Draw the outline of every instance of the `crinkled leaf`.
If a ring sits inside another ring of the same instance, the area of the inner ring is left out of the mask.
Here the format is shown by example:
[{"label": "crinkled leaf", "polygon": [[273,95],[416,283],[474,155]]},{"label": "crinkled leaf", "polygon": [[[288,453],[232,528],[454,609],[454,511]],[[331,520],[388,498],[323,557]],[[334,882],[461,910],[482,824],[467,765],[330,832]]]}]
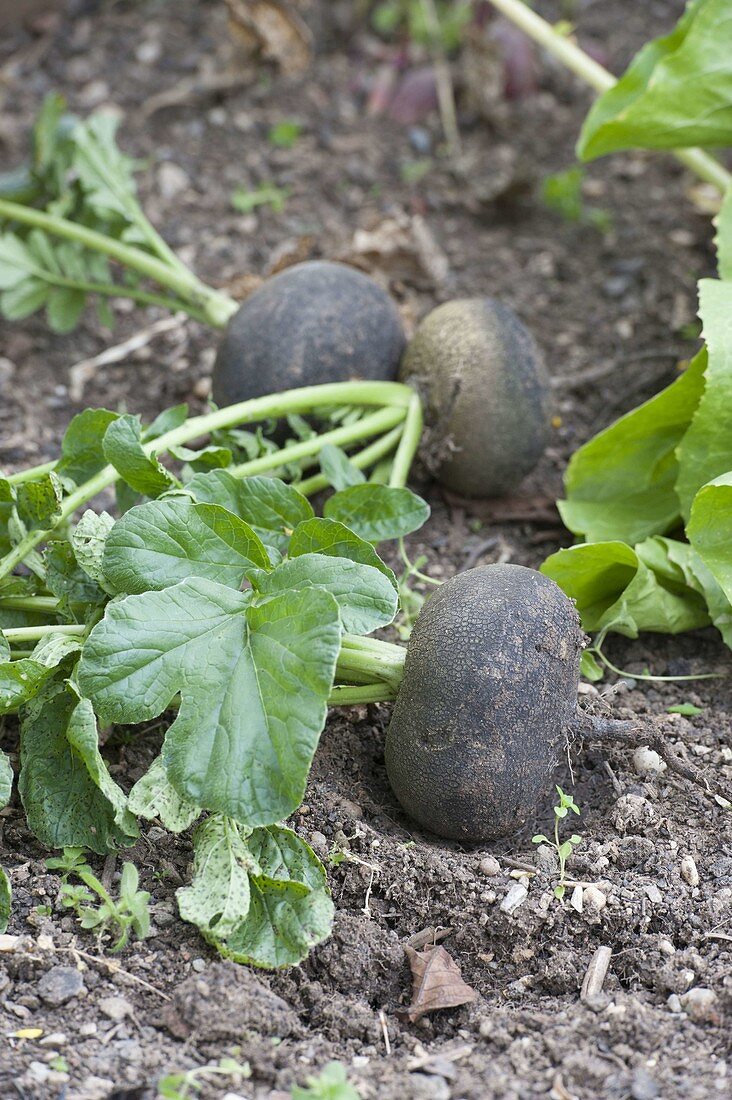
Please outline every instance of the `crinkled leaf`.
[{"label": "crinkled leaf", "polygon": [[332,444],[326,444],[319,453],[319,460],[322,473],[335,490],[341,490],[351,486],[364,483],[366,479],[364,475],[348,458],[344,451]]},{"label": "crinkled leaf", "polygon": [[252,569],[270,569],[269,557],[263,544],[249,524],[219,505],[195,504],[185,496],[140,505],[129,510],[114,526],[107,540],[103,563],[104,575],[115,592],[138,593],[153,589],[163,589],[189,577],[201,577],[237,588]]},{"label": "crinkled leaf", "polygon": [[137,493],[152,497],[157,497],[179,483],[155,458],[145,454],[141,440],[141,425],[139,417],[128,415],[119,417],[109,425],[104,437],[103,447],[106,460],[113,465],[127,485]]},{"label": "crinkled leaf", "polygon": [[12,901],[12,889],[9,877],[4,868],[0,867],[0,934],[4,934],[7,929],[11,913]]},{"label": "crinkled leaf", "polygon": [[555,581],[576,604],[584,629],[590,632],[610,630],[635,638],[641,630],[673,634],[709,625],[710,618],[704,601],[698,592],[679,584],[665,584],[641,559],[634,549],[621,542],[614,541],[579,545],[553,553],[541,566],[541,571]]},{"label": "crinkled leaf", "polygon": [[61,602],[61,609],[69,614],[78,621],[83,621],[94,606],[106,602],[106,594],[101,588],[80,566],[70,543],[57,541],[50,544],[44,558],[46,569],[46,585]]},{"label": "crinkled leaf", "polygon": [[258,867],[235,822],[220,815],[213,815],[199,825],[193,837],[194,854],[192,883],[175,891],[181,917],[216,937],[224,939],[247,917],[250,901],[249,873],[258,871]]},{"label": "crinkled leaf", "polygon": [[341,557],[334,557],[316,553],[304,555],[285,560],[271,572],[260,572],[249,575],[253,585],[262,595],[272,595],[293,589],[312,588],[323,588],[334,596],[339,606],[344,630],[356,634],[367,634],[390,623],[396,614],[398,603],[397,593],[387,577],[377,568]]},{"label": "crinkled leaf", "polygon": [[565,477],[566,499],[557,502],[563,521],[572,532],[590,542],[619,539],[633,544],[648,536],[669,531],[679,519],[679,503],[675,490],[678,467],[675,450],[687,430],[704,388],[704,370],[706,366],[706,352],[703,348],[681,377],[660,393],[622,417],[583,446],[572,456]]},{"label": "crinkled leaf", "polygon": [[224,468],[232,464],[233,458],[231,448],[214,445],[209,445],[197,450],[193,450],[183,446],[171,447],[169,453],[178,460],[187,464],[195,472]]},{"label": "crinkled leaf", "polygon": [[732,469],[732,283],[705,279],[699,282],[700,314],[708,355],[705,387],[688,430],[677,450],[679,470],[676,486],[683,517],[688,520],[694,498],[698,490],[708,482]]},{"label": "crinkled leaf", "polygon": [[109,410],[101,408],[95,409],[89,408],[74,416],[65,432],[61,447],[61,458],[55,469],[56,473],[69,478],[79,486],[98,472],[108,463],[103,448],[104,436],[110,424],[118,418],[118,414]]},{"label": "crinkled leaf", "polygon": [[280,826],[272,826],[266,829],[256,829],[248,840],[249,850],[261,869],[261,873],[250,878],[250,907],[246,918],[223,941],[209,935],[220,952],[238,962],[269,968],[276,968],[295,965],[308,955],[310,949],[330,934],[334,909],[328,892],[325,870],[310,847],[290,830]]},{"label": "crinkled leaf", "polygon": [[60,513],[63,494],[61,482],[54,472],[49,472],[34,480],[21,483],[16,488],[16,495],[18,514],[28,530],[43,529],[49,526]]},{"label": "crinkled leaf", "polygon": [[[688,543],[664,537],[654,537],[646,540],[635,547],[638,557],[650,567],[661,582],[680,591],[686,587],[698,592],[706,603],[710,618],[728,645],[732,646],[732,607],[728,596],[716,576],[694,547]],[[720,515],[723,524],[725,519]]]},{"label": "crinkled leaf", "polygon": [[314,515],[312,507],[307,499],[293,487],[278,479],[260,476],[238,479],[222,469],[205,474],[198,474],[187,483],[186,489],[199,502],[218,504],[250,524],[266,546],[273,547],[281,553],[287,552],[290,535],[298,524]]},{"label": "crinkled leaf", "polygon": [[0,663],[0,715],[16,712],[20,707],[29,702],[38,694],[44,685],[55,673],[57,667],[70,655],[80,648],[78,639],[60,635],[51,635],[43,639],[35,648],[31,657]]},{"label": "crinkled leaf", "polygon": [[247,825],[267,824],[290,814],[301,801],[310,764],[324,722],[341,636],[339,609],[332,595],[320,590],[303,590],[276,596],[261,607],[252,605],[252,596],[205,579],[192,578],[159,592],[134,595],[108,605],[104,620],[94,628],[85,644],[78,679],[103,721],[140,722],[158,716],[180,692],[180,713],[166,734],[163,755],[169,778],[179,792],[200,806],[223,813]]},{"label": "crinkled leaf", "polygon": [[180,796],[169,780],[161,757],[157,757],[148,770],[133,786],[128,797],[128,806],[131,813],[149,820],[159,818],[165,828],[174,833],[179,833],[185,830],[200,816],[201,808]]},{"label": "crinkled leaf", "polygon": [[728,0],[692,0],[672,33],[645,45],[615,86],[601,95],[587,115],[578,144],[578,156],[586,161],[620,149],[636,148],[669,149],[692,146],[729,146],[732,142],[732,14]]},{"label": "crinkled leaf", "polygon": [[87,699],[81,699],[65,684],[54,683],[49,685],[27,708],[21,721],[21,763],[19,790],[30,827],[41,842],[50,847],[83,846],[99,853],[132,843],[137,834],[135,819],[128,811],[124,793],[113,781],[99,752],[96,723],[91,704]]},{"label": "crinkled leaf", "polygon": [[292,534],[288,551],[291,558],[313,553],[340,558],[346,558],[377,569],[387,577],[396,590],[397,582],[393,572],[381,559],[371,543],[363,539],[336,520],[314,517],[301,522]]},{"label": "crinkled leaf", "polygon": [[367,483],[349,487],[334,494],[325,504],[324,516],[342,523],[366,541],[376,543],[384,540],[399,538],[421,527],[430,515],[428,504],[407,488],[395,488]]},{"label": "crinkled leaf", "polygon": [[85,511],[72,531],[70,537],[76,558],[83,571],[103,588],[105,587],[103,560],[106,543],[115,521],[107,512],[97,513],[89,509]]}]

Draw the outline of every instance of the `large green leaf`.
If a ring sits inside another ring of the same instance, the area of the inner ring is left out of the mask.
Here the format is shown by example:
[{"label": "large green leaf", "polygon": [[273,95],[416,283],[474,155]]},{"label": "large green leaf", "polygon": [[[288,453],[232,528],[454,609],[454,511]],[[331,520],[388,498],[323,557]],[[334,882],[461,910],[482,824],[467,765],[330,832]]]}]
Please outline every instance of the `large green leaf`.
[{"label": "large green leaf", "polygon": [[314,516],[312,507],[307,499],[293,487],[278,479],[259,476],[242,479],[234,477],[222,469],[208,473],[195,475],[186,485],[186,489],[198,502],[218,504],[238,516],[252,527],[266,545],[274,548],[281,554],[286,552],[292,531],[300,523]]},{"label": "large green leaf", "polygon": [[19,789],[29,826],[42,843],[53,848],[69,846],[87,847],[99,853],[132,843],[137,834],[136,822],[128,810],[125,794],[113,781],[99,752],[96,723],[91,704],[87,699],[81,699],[65,684],[53,683],[44,689],[27,708],[21,721],[21,764]]},{"label": "large green leaf", "polygon": [[47,682],[54,676],[59,665],[69,656],[79,650],[79,640],[62,635],[53,635],[43,639],[36,646],[31,657],[11,661],[5,660],[0,663],[0,715],[14,713],[22,706],[30,702]]},{"label": "large green leaf", "polygon": [[666,533],[679,521],[679,504],[675,489],[678,467],[675,450],[688,428],[704,388],[704,371],[708,359],[703,348],[682,375],[667,388],[602,431],[573,455],[565,475],[566,499],[557,503],[566,527],[589,542],[620,539],[632,545],[650,535]]},{"label": "large green leaf", "polygon": [[364,483],[366,479],[363,473],[349,459],[343,450],[332,444],[326,444],[319,453],[319,461],[323,475],[334,489],[341,490],[351,486]]},{"label": "large green leaf", "polygon": [[151,589],[163,589],[189,577],[201,577],[237,588],[252,569],[269,569],[270,563],[265,547],[250,525],[219,505],[195,503],[185,496],[134,506],[116,523],[107,539],[103,562],[104,575],[114,592],[139,593]]},{"label": "large green leaf", "polygon": [[371,543],[361,538],[343,524],[333,519],[314,517],[300,523],[293,532],[288,549],[289,557],[294,558],[307,554],[317,554],[349,559],[374,568],[383,573],[389,580],[393,587],[397,589],[397,582],[393,572],[381,559]]},{"label": "large green leaf", "polygon": [[351,486],[335,493],[325,504],[323,516],[343,524],[366,541],[374,543],[403,536],[421,527],[429,517],[430,510],[426,502],[406,488],[394,488],[376,484],[366,483]]},{"label": "large green leaf", "polygon": [[578,143],[578,156],[586,161],[620,149],[637,148],[666,149],[693,146],[729,146],[732,141],[732,15],[729,0],[692,0],[673,32],[644,46],[615,86],[606,91],[594,104],[585,121]]},{"label": "large green leaf", "polygon": [[249,875],[260,870],[235,822],[220,815],[212,815],[199,825],[193,838],[194,850],[192,884],[176,891],[180,914],[183,919],[195,924],[205,933],[224,939],[246,918],[250,903]]},{"label": "large green leaf", "polygon": [[9,758],[5,753],[0,750],[0,810],[9,803],[12,791],[13,777],[13,773]]},{"label": "large green leaf", "polygon": [[248,840],[248,847],[261,872],[250,877],[250,906],[246,917],[224,940],[208,936],[221,953],[239,962],[267,968],[276,968],[295,965],[308,955],[310,949],[329,935],[333,917],[333,905],[328,892],[325,870],[310,847],[292,831],[280,826],[272,826],[266,829],[256,829]]},{"label": "large green leaf", "polygon": [[721,209],[714,222],[716,229],[715,243],[717,251],[719,277],[724,280],[732,280],[732,187],[729,187],[724,197]]},{"label": "large green leaf", "polygon": [[698,490],[708,482],[732,469],[732,282],[704,279],[699,282],[700,312],[708,354],[705,389],[694,414],[692,421],[677,450],[679,469],[676,488],[684,518],[688,520],[694,498]]},{"label": "large green leaf", "polygon": [[397,593],[387,576],[375,567],[341,557],[335,557],[314,553],[291,558],[283,562],[271,572],[260,571],[249,575],[253,585],[262,594],[272,595],[294,589],[315,588],[325,589],[334,596],[339,606],[344,630],[357,634],[367,634],[390,623],[396,614],[398,603]]},{"label": "large green leaf", "polygon": [[106,460],[117,470],[124,482],[137,493],[152,497],[157,497],[177,484],[177,480],[153,457],[149,457],[144,451],[141,440],[141,423],[139,417],[124,414],[109,424],[103,440],[103,449]]},{"label": "large green leaf", "polygon": [[[722,635],[725,642],[732,647],[732,608],[729,597],[716,574],[693,546],[688,543],[664,537],[649,538],[635,547],[640,559],[651,568],[661,582],[671,586],[677,591],[683,591],[684,586],[699,593],[705,601],[711,619]],[[722,515],[722,527],[725,519]]]},{"label": "large green leaf", "polygon": [[131,813],[149,820],[158,818],[169,831],[176,833],[184,832],[200,815],[202,808],[180,796],[169,780],[161,757],[157,757],[148,770],[133,786],[128,797],[128,806]]},{"label": "large green leaf", "polygon": [[61,482],[55,472],[49,472],[33,480],[21,483],[16,489],[16,496],[18,515],[28,530],[47,528],[60,514],[63,493]]},{"label": "large green leaf", "polygon": [[704,600],[698,592],[675,583],[664,583],[630,546],[618,541],[580,545],[559,551],[548,558],[541,567],[541,572],[553,579],[576,604],[584,629],[590,632],[609,630],[634,638],[642,631],[648,631],[673,634],[708,625],[711,621]]},{"label": "large green leaf", "polygon": [[698,492],[692,505],[691,514],[686,530],[691,546],[721,589],[725,599],[720,599],[710,583],[702,573],[701,580],[705,585],[710,613],[728,645],[732,646],[732,631],[730,607],[732,600],[732,472],[710,481]]},{"label": "large green leaf", "polygon": [[102,408],[94,409],[89,408],[78,414],[72,419],[63,437],[61,448],[61,458],[55,469],[58,474],[69,478],[79,485],[93,476],[103,468],[107,461],[103,448],[103,440],[108,426],[119,417],[117,413]]},{"label": "large green leaf", "polygon": [[163,753],[167,774],[178,791],[199,806],[226,814],[247,825],[268,824],[292,813],[302,798],[309,766],[324,722],[341,636],[339,610],[335,599],[326,591],[306,589],[277,596],[256,607],[251,592],[241,593],[211,581],[193,578],[161,591],[130,596],[108,606],[104,620],[94,628],[84,646],[78,680],[103,721],[140,722],[158,716],[180,692],[180,713],[166,735]]}]

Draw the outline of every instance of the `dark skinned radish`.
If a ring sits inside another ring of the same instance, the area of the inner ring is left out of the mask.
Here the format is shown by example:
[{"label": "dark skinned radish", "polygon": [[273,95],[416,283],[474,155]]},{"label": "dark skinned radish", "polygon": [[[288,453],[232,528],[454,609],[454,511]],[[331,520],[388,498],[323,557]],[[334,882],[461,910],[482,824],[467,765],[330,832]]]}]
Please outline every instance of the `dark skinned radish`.
[{"label": "dark skinned radish", "polygon": [[213,369],[212,395],[219,407],[303,386],[354,380],[394,380],[405,341],[399,313],[387,293],[372,279],[348,265],[328,262],[306,262],[292,267],[271,278],[251,294],[227,325]]},{"label": "dark skinned radish", "polygon": [[540,460],[549,439],[551,409],[549,380],[540,351],[529,331],[507,305],[490,298],[454,300],[437,307],[422,321],[402,360],[399,379],[417,386],[423,399],[429,431],[423,457],[442,485],[463,497],[495,497],[511,493]]},{"label": "dark skinned radish", "polygon": [[441,836],[472,843],[509,835],[520,828],[550,788],[552,777],[565,753],[572,729],[588,721],[577,709],[580,655],[585,641],[575,606],[554,582],[534,570],[515,565],[492,565],[469,570],[448,580],[422,609],[410,638],[403,677],[386,738],[386,768],[391,785],[406,812],[423,827]]}]

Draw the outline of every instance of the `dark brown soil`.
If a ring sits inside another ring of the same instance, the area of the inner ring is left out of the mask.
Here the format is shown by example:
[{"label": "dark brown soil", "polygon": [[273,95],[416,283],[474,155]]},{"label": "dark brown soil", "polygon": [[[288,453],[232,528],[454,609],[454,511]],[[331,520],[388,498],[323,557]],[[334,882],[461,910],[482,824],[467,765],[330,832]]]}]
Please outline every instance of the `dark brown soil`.
[{"label": "dark brown soil", "polygon": [[[386,781],[383,753],[387,706],[332,714],[295,827],[326,857],[334,845],[355,855],[329,872],[338,913],[332,938],[298,969],[271,975],[224,965],[175,914],[174,890],[186,876],[190,842],[150,826],[131,854],[152,897],[153,934],[114,961],[56,905],[58,886],[15,803],[0,815],[0,862],[11,871],[16,901],[10,931],[24,938],[0,957],[0,1096],[33,1099],[154,1098],[160,1075],[233,1056],[251,1065],[252,1077],[237,1084],[202,1076],[203,1096],[281,1096],[331,1059],[342,1060],[363,1098],[554,1098],[704,1099],[730,1095],[729,1044],[732,997],[732,820],[728,811],[668,774],[644,780],[628,750],[588,743],[559,781],[575,791],[582,837],[569,872],[586,889],[582,911],[554,899],[555,867],[530,836],[552,827],[550,796],[520,836],[480,851],[467,851],[417,832],[402,815]],[[711,266],[710,223],[687,198],[690,182],[670,159],[620,155],[588,169],[588,201],[609,211],[613,233],[567,224],[541,204],[536,185],[545,174],[568,166],[588,95],[555,66],[543,65],[539,94],[483,114],[464,110],[462,164],[439,157],[439,121],[431,116],[415,132],[366,115],[361,87],[378,62],[374,40],[362,31],[328,41],[305,79],[291,80],[262,65],[251,67],[239,89],[144,116],[150,97],[193,74],[228,41],[223,4],[191,0],[100,3],[76,0],[64,12],[0,39],[0,151],[8,166],[20,159],[27,127],[45,91],[59,87],[79,111],[110,103],[121,109],[124,147],[150,162],[140,184],[146,208],[172,244],[203,277],[219,284],[276,267],[282,253],[340,258],[352,256],[354,231],[394,218],[423,217],[449,261],[450,275],[436,279],[437,268],[370,255],[371,269],[389,284],[409,323],[446,297],[491,294],[508,301],[537,335],[555,380],[558,420],[548,454],[507,514],[430,495],[434,516],[412,546],[436,577],[497,558],[533,566],[566,537],[551,509],[569,453],[595,430],[673,378],[678,360],[693,352],[694,284]],[[122,314],[114,336],[88,321],[70,337],[52,336],[39,318],[3,330],[0,364],[0,464],[10,469],[52,455],[75,404],[69,399],[69,367],[156,319],[137,310]],[[668,738],[690,759],[732,780],[732,689],[725,680],[662,684],[629,679],[582,701],[642,720],[665,714]],[[121,364],[97,370],[82,402],[152,414],[183,399],[200,405],[214,354],[212,333],[188,322]],[[434,930],[480,996],[474,1004],[404,1024],[396,1012],[410,997],[403,943],[425,929]],[[580,33],[603,43],[611,67],[618,71],[644,39],[671,26],[682,5],[664,0],[643,4],[579,4]],[[673,640],[651,637],[612,646],[613,659],[631,672],[678,674],[728,667],[728,653],[711,630]],[[136,780],[158,750],[160,731],[112,741],[108,753],[120,782]],[[238,215],[228,201],[233,188],[271,182],[291,190],[284,211]],[[51,1008],[43,978],[54,967],[78,968],[83,982],[65,1004]],[[585,971],[600,945],[613,951],[602,994],[588,1002],[579,999]],[[304,131],[293,150],[274,149],[265,137],[271,123],[298,118]],[[403,170],[429,146],[436,163],[419,184],[403,183]],[[529,893],[511,914],[500,905],[522,874]],[[682,700],[703,708],[692,720],[665,712]],[[508,192],[495,180],[508,162],[516,184]],[[487,853],[498,858],[497,875],[480,869]],[[43,1029],[34,1039],[16,1036],[24,1028]],[[557,19],[559,4],[538,5]]]}]

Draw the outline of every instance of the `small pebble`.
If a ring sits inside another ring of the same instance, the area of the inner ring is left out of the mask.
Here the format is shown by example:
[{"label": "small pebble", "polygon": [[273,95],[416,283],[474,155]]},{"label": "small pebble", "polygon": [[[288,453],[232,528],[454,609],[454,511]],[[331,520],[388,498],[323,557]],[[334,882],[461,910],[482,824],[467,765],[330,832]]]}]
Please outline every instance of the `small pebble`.
[{"label": "small pebble", "polygon": [[163,198],[170,199],[175,197],[188,188],[190,184],[189,178],[185,171],[178,165],[172,162],[163,162],[159,166],[157,174],[160,191]]},{"label": "small pebble", "polygon": [[679,996],[673,992],[667,999],[667,1006],[672,1013],[677,1014],[682,1011],[682,1005]]},{"label": "small pebble", "polygon": [[199,957],[192,960],[191,966],[194,971],[201,973],[205,971],[206,967],[206,963],[204,959]]},{"label": "small pebble", "polygon": [[539,844],[535,853],[535,861],[538,870],[545,874],[552,875],[558,870],[558,860],[556,852],[552,847],[546,844]]},{"label": "small pebble", "polygon": [[633,755],[633,763],[634,769],[639,776],[654,776],[659,774],[666,770],[666,765],[658,753],[644,745],[636,749]]},{"label": "small pebble", "polygon": [[39,1046],[52,1047],[64,1046],[68,1041],[66,1034],[59,1032],[54,1032],[42,1037],[39,1041]]},{"label": "small pebble", "polygon": [[162,50],[162,45],[160,41],[156,40],[145,40],[136,47],[135,56],[138,61],[143,64],[152,65],[159,60]]},{"label": "small pebble", "polygon": [[522,883],[515,883],[510,889],[500,904],[500,910],[510,915],[516,911],[525,901],[528,895],[528,889]]},{"label": "small pebble", "polygon": [[607,902],[607,897],[598,887],[591,885],[584,889],[583,894],[583,900],[584,906],[591,908],[598,912],[606,906]]},{"label": "small pebble", "polygon": [[323,833],[319,831],[313,831],[310,835],[309,842],[314,851],[319,854],[327,853],[328,849],[327,839]]},{"label": "small pebble", "polygon": [[498,861],[495,857],[487,856],[480,860],[479,869],[481,874],[488,877],[494,877],[500,874],[501,869]]},{"label": "small pebble", "polygon": [[117,996],[103,997],[99,1002],[99,1008],[102,1013],[110,1019],[116,1022],[120,1022],[134,1012],[133,1007],[127,999]]},{"label": "small pebble", "polygon": [[692,856],[688,855],[681,860],[680,869],[681,876],[686,883],[692,887],[699,886],[700,878],[696,864]]},{"label": "small pebble", "polygon": [[690,1018],[699,1023],[717,1022],[718,1018],[717,1007],[717,997],[713,990],[702,987],[695,987],[680,998],[681,1006]]},{"label": "small pebble", "polygon": [[582,913],[583,909],[583,888],[579,885],[574,887],[570,900],[570,904],[578,913]]},{"label": "small pebble", "polygon": [[90,1021],[82,1024],[79,1028],[79,1035],[82,1037],[89,1037],[97,1034],[98,1029],[96,1023]]},{"label": "small pebble", "polygon": [[642,1067],[637,1067],[633,1074],[630,1090],[630,1094],[633,1100],[654,1100],[660,1095],[658,1086],[656,1082],[647,1070]]},{"label": "small pebble", "polygon": [[45,1002],[52,1006],[59,1006],[76,997],[84,990],[84,984],[81,974],[76,968],[58,965],[51,968],[38,982],[38,993]]},{"label": "small pebble", "polygon": [[660,939],[658,946],[660,952],[668,956],[674,955],[676,951],[675,947],[668,939]]}]

